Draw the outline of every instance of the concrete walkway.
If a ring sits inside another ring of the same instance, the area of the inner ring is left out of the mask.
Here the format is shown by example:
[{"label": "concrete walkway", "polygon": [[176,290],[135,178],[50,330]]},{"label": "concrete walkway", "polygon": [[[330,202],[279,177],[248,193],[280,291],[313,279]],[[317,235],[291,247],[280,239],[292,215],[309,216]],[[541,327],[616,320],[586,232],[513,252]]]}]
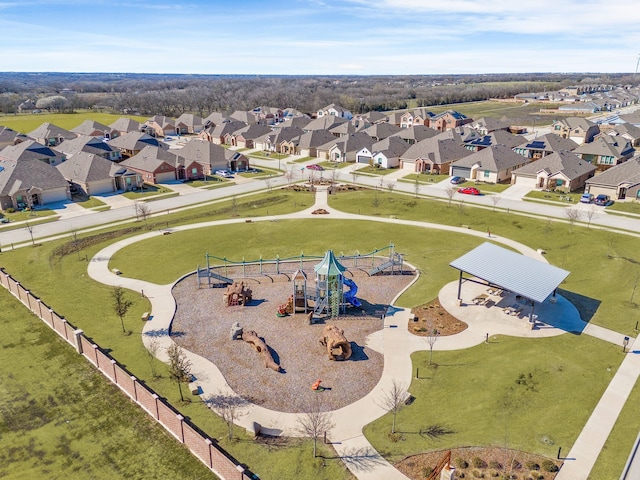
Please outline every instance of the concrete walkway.
[{"label": "concrete walkway", "polygon": [[[394,300],[385,317],[383,329],[369,336],[366,345],[384,354],[384,367],[380,381],[370,393],[356,402],[330,413],[335,427],[327,434],[335,449],[352,473],[361,480],[407,479],[375,451],[362,433],[363,427],[386,413],[380,405],[382,399],[394,383],[409,386],[412,376],[411,352],[429,349],[426,339],[409,333],[407,325],[412,315],[409,310],[393,306]],[[618,333],[583,323],[572,304],[559,296],[556,303],[536,307],[538,325],[533,330],[524,319],[506,316],[500,308],[489,308],[472,304],[471,300],[482,286],[465,284],[462,291],[463,302],[461,306],[456,305],[457,281],[442,287],[439,298],[445,308],[468,324],[469,328],[455,336],[439,338],[433,350],[447,350],[468,348],[484,342],[487,333],[527,337],[540,337],[563,334],[567,331],[580,331],[615,343],[621,339]],[[157,346],[157,355],[160,360],[167,362],[166,350],[173,343],[168,333],[177,307],[171,293],[173,284],[159,285],[118,275],[109,270],[109,259],[119,250],[131,244],[162,234],[162,232],[150,232],[117,242],[103,249],[94,256],[88,267],[88,273],[94,280],[110,285],[118,285],[144,294],[152,304],[152,315],[143,328],[143,342],[148,347],[153,341]],[[315,204],[305,211],[292,214],[259,218],[252,221],[264,221],[303,218],[366,220],[453,231],[463,234],[486,237],[485,233],[462,228],[418,222],[356,215],[331,210],[328,205],[327,188],[317,187]],[[257,421],[265,433],[276,435],[298,436],[298,414],[279,412],[251,404],[243,410],[236,424],[250,430]],[[198,385],[203,390],[203,396],[220,393],[234,394],[217,367],[205,359],[191,352],[187,352]],[[513,248],[525,255],[544,261],[544,257],[534,250],[511,240],[492,236],[491,240]],[[597,455],[586,451],[576,443],[575,464],[589,472]],[[169,230],[175,232],[211,226],[245,222],[243,218],[181,226]],[[619,372],[639,371],[640,355],[630,355]],[[590,443],[595,441],[593,435],[605,441],[608,432],[598,430],[589,433]],[[320,208],[328,210],[330,215],[311,215],[312,211]],[[622,391],[620,400],[623,404],[629,391]],[[587,478],[579,476],[565,476],[564,480]],[[554,323],[556,318],[563,318],[562,323]],[[513,300],[505,297],[507,303]],[[585,459],[590,454],[593,458]]]}]

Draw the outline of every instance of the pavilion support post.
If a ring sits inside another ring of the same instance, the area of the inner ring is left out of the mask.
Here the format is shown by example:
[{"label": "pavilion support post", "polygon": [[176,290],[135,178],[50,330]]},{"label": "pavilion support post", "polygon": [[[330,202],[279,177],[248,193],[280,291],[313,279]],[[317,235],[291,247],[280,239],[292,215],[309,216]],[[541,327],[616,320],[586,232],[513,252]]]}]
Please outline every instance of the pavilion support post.
[{"label": "pavilion support post", "polygon": [[458,301],[461,301],[461,293],[462,277],[463,273],[460,269],[459,277],[458,288],[457,297]]}]

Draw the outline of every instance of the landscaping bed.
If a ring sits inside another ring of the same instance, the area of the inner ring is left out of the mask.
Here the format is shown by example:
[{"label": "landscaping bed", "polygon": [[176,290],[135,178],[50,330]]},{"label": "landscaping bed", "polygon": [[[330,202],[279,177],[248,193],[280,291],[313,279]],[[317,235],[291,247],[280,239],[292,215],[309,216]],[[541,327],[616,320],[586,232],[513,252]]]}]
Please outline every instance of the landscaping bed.
[{"label": "landscaping bed", "polygon": [[427,336],[430,330],[436,329],[439,336],[445,336],[454,335],[463,331],[469,326],[465,323],[452,315],[441,306],[437,299],[414,308],[411,311],[414,316],[414,320],[408,323],[409,332],[419,336]]}]

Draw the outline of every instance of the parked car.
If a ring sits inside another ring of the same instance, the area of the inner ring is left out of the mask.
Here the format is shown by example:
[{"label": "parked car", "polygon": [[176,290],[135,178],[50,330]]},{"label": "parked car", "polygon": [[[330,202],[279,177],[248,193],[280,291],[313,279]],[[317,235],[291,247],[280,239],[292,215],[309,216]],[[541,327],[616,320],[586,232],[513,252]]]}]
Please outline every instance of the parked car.
[{"label": "parked car", "polygon": [[480,191],[476,188],[474,187],[465,187],[458,189],[458,193],[472,195],[480,195]]},{"label": "parked car", "polygon": [[317,164],[311,164],[313,165],[308,165],[306,168],[311,170],[322,171],[325,169],[321,166]]},{"label": "parked car", "polygon": [[225,178],[233,178],[233,175],[227,171],[225,170],[218,170],[213,173],[216,175]]},{"label": "parked car", "polygon": [[594,199],[594,195],[589,193],[584,193],[580,198],[580,203],[584,203],[588,204],[592,203]]},{"label": "parked car", "polygon": [[613,204],[613,202],[608,195],[600,194],[595,199],[595,204],[601,206],[608,206],[612,204]]},{"label": "parked car", "polygon": [[458,176],[453,176],[450,181],[451,183],[456,185],[465,182],[465,178]]}]

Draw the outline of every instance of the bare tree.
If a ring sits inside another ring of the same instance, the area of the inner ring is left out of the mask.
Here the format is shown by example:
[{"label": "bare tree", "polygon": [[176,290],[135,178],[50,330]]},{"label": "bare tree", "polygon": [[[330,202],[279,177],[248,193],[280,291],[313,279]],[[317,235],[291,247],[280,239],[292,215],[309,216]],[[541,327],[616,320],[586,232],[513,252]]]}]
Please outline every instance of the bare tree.
[{"label": "bare tree", "polygon": [[595,206],[593,205],[591,205],[589,209],[587,209],[585,214],[588,220],[588,230],[590,227],[590,225],[592,221],[595,216],[596,212]]},{"label": "bare tree", "polygon": [[393,191],[396,185],[395,181],[387,181],[385,185],[386,185],[386,187],[389,192],[389,193],[393,193]]},{"label": "bare tree", "polygon": [[383,393],[379,406],[392,413],[392,426],[391,433],[396,434],[396,418],[397,414],[403,407],[405,405],[408,394],[406,385],[401,384],[395,379],[394,379],[391,386],[386,390]]},{"label": "bare tree", "polygon": [[34,227],[27,222],[25,222],[25,227],[29,233],[31,238],[32,244],[34,247],[35,245],[34,237],[33,233]]},{"label": "bare tree", "polygon": [[353,183],[355,186],[357,182],[357,178],[359,174],[357,168],[356,170],[355,168],[351,170],[352,180],[353,178]]},{"label": "bare tree", "polygon": [[416,199],[417,197],[418,199],[420,188],[421,190],[421,185],[417,176],[414,181],[413,187]]},{"label": "bare tree", "polygon": [[146,345],[146,350],[150,363],[151,373],[154,378],[158,378],[159,376],[157,372],[157,361],[156,359],[158,350],[160,346],[156,338],[152,338]]},{"label": "bare tree", "polygon": [[339,182],[340,172],[338,168],[333,168],[335,169],[331,170],[331,183],[332,185],[338,182],[338,180]]},{"label": "bare tree", "polygon": [[314,459],[317,455],[317,441],[320,436],[335,426],[329,413],[323,410],[321,402],[316,397],[309,409],[299,416],[297,420],[299,432],[313,440],[313,453]]},{"label": "bare tree", "polygon": [[264,181],[267,187],[269,194],[270,192],[271,194],[274,181],[274,178],[270,175],[266,177],[265,176]]},{"label": "bare tree", "polygon": [[233,437],[233,426],[235,421],[244,414],[243,410],[248,404],[247,400],[239,396],[232,394],[225,394],[221,392],[209,396],[205,399],[205,403],[219,415],[221,416],[226,423],[228,428],[228,438],[230,441]]},{"label": "bare tree", "polygon": [[580,212],[577,208],[573,207],[568,207],[570,208],[565,208],[564,212],[569,222],[570,228],[570,233],[574,232],[573,231],[573,227],[580,217]]},{"label": "bare tree", "polygon": [[445,191],[448,198],[448,206],[451,206],[451,203],[454,196],[456,192],[456,188],[453,186],[448,186]]},{"label": "bare tree", "polygon": [[287,181],[288,184],[290,184],[292,180],[294,175],[293,166],[287,166],[285,171],[284,176]]},{"label": "bare tree", "polygon": [[491,200],[493,204],[493,210],[494,212],[496,208],[501,199],[500,195],[495,194],[497,195],[491,195]]},{"label": "bare tree", "polygon": [[177,382],[179,390],[181,401],[184,401],[181,385],[184,383],[188,383],[191,379],[191,372],[192,364],[187,358],[185,353],[181,347],[174,343],[172,343],[170,347],[166,350],[169,358],[169,371],[171,378]]},{"label": "bare tree", "polygon": [[114,311],[119,318],[121,322],[122,328],[123,333],[127,333],[126,332],[123,319],[132,305],[133,305],[133,302],[125,297],[125,290],[119,286],[115,286],[112,291],[112,296],[113,302],[112,306]]},{"label": "bare tree", "polygon": [[149,206],[146,202],[141,202],[139,201],[134,204],[136,215],[137,220],[143,219],[146,227],[147,222],[147,218],[151,215],[151,210]]},{"label": "bare tree", "polygon": [[78,237],[78,234],[76,230],[72,229],[71,232],[71,242],[77,254],[79,260],[80,256],[80,241]]},{"label": "bare tree", "polygon": [[434,346],[438,339],[439,333],[432,320],[428,319],[426,323],[426,339],[429,346],[429,365],[432,365],[432,355]]}]

